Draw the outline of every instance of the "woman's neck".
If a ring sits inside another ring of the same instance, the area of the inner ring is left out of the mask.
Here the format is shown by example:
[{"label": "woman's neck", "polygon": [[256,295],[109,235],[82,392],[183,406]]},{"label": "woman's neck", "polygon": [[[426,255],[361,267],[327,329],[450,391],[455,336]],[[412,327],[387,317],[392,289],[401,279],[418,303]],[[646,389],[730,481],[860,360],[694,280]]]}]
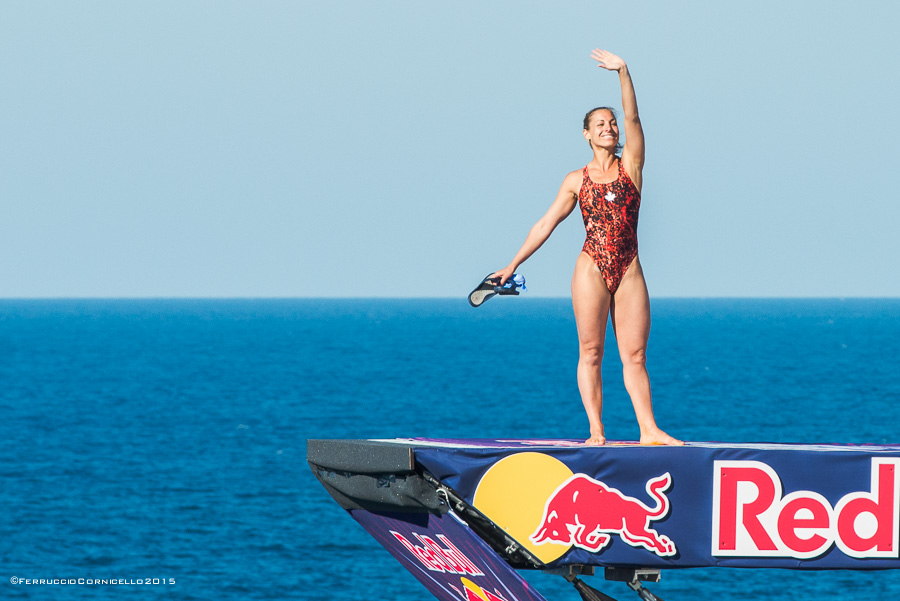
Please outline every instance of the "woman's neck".
[{"label": "woman's neck", "polygon": [[610,152],[605,149],[595,149],[593,162],[595,167],[605,172],[610,169],[618,158],[615,154]]}]

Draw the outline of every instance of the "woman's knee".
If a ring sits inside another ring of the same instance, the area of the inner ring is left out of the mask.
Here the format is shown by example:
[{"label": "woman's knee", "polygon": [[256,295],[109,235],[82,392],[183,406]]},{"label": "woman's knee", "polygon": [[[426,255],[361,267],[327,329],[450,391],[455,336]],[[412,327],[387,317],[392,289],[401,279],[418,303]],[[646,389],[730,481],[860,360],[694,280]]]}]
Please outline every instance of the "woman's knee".
[{"label": "woman's knee", "polygon": [[623,366],[628,367],[640,367],[642,368],[646,366],[646,347],[641,347],[639,348],[625,351],[620,354]]},{"label": "woman's knee", "polygon": [[579,362],[592,365],[600,365],[602,361],[603,351],[603,343],[598,341],[579,341]]}]

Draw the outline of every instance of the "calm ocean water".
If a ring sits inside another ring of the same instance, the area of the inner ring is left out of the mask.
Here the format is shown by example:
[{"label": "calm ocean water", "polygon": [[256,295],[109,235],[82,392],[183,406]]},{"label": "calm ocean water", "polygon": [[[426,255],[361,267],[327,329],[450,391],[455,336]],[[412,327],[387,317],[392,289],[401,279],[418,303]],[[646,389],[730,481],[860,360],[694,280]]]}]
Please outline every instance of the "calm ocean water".
[{"label": "calm ocean water", "polygon": [[[462,300],[0,300],[0,598],[33,599],[398,600],[426,600],[432,597],[335,504],[314,479],[304,459],[308,438],[405,437],[502,437],[571,438],[588,434],[574,378],[578,350],[569,300],[523,298],[494,299],[476,311]],[[691,300],[655,299],[649,359],[658,422],[671,433],[689,440],[871,443],[900,442],[900,300]],[[707,569],[664,572],[662,583],[649,587],[666,600],[835,598],[864,599],[900,596],[900,572],[819,572]],[[614,343],[607,343],[605,421],[609,439],[636,439],[636,423],[621,381]],[[529,574],[549,601],[578,600],[577,594],[559,577]],[[11,579],[123,579],[117,586],[10,584]],[[638,597],[625,587],[595,578],[587,582],[622,600]]]}]

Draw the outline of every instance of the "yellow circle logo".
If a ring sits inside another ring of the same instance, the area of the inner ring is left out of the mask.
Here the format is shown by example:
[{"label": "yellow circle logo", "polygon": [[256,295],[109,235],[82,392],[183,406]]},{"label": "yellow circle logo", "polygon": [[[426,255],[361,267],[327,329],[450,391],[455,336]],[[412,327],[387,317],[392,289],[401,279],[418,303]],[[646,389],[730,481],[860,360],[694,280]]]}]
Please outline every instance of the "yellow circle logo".
[{"label": "yellow circle logo", "polygon": [[523,452],[505,457],[489,468],[480,481],[474,495],[474,506],[507,532],[513,538],[542,561],[548,563],[557,559],[567,552],[571,545],[550,544],[536,545],[528,539],[541,524],[546,501],[563,482],[573,475],[572,471],[558,459],[545,454],[533,452]]}]

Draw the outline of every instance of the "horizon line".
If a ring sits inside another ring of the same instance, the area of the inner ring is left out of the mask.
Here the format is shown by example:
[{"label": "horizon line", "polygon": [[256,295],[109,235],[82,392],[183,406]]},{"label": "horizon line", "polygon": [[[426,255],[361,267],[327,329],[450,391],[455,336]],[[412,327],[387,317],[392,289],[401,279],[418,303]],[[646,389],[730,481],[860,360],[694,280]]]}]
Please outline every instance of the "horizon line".
[{"label": "horizon line", "polygon": [[[76,300],[206,300],[246,300],[250,301],[279,300],[311,300],[334,301],[359,300],[451,300],[466,301],[466,296],[293,296],[151,296],[16,296],[0,297],[0,301],[53,301]],[[651,296],[651,300],[900,300],[900,296],[807,295],[801,296],[750,296],[728,295],[693,296],[670,295],[672,296]],[[571,296],[529,296],[536,300],[571,300]]]}]

